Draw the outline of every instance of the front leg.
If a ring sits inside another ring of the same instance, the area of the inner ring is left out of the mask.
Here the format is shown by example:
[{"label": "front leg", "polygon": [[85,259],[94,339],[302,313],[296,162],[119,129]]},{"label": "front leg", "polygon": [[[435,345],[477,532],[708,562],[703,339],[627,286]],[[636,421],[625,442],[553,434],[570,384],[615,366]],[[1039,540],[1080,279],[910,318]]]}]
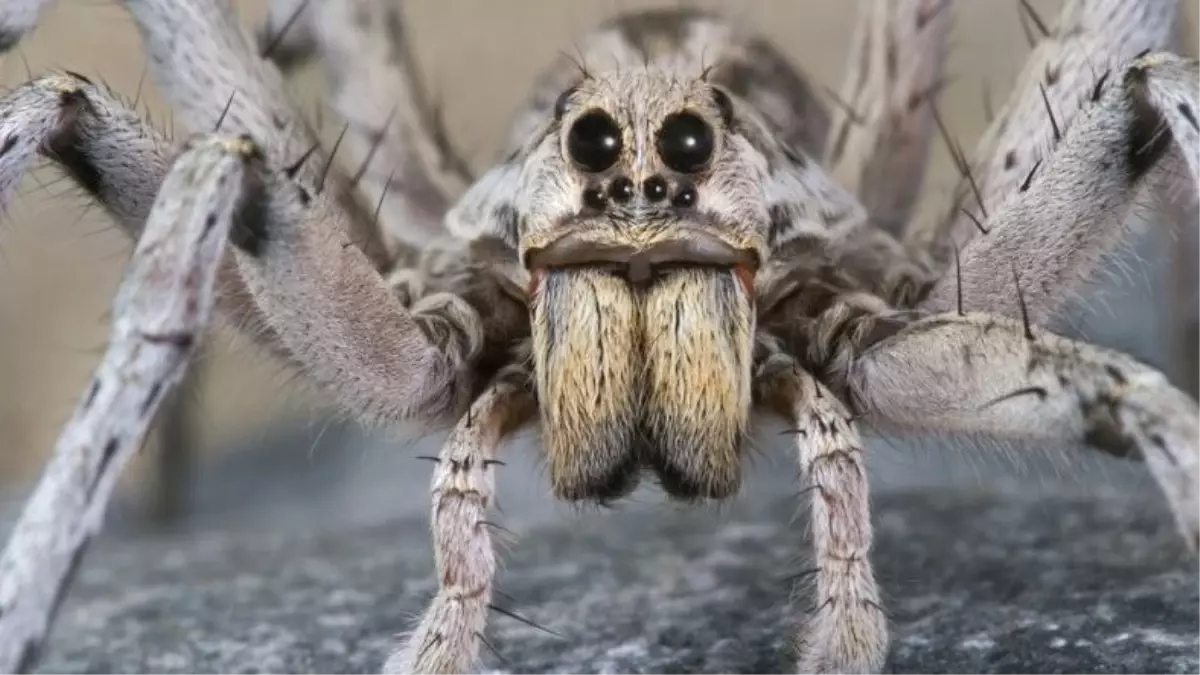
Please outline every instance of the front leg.
[{"label": "front leg", "polygon": [[868,486],[861,439],[851,414],[838,398],[790,359],[777,354],[766,367],[774,372],[760,380],[765,400],[793,425],[802,475],[810,486],[811,502],[810,519],[814,543],[816,599],[799,637],[798,673],[880,672],[886,658],[888,642],[887,625],[869,556],[872,542]]},{"label": "front leg", "polygon": [[446,134],[438,103],[424,80],[405,21],[402,3],[376,0],[270,0],[268,17],[258,36],[260,51],[290,75],[313,57],[318,57],[329,85],[331,107],[346,124],[340,157],[346,166],[355,167],[349,182],[367,204],[380,204],[374,219],[393,256],[410,249],[423,250],[430,239],[445,235],[442,222],[445,212],[472,181],[472,171]]},{"label": "front leg", "polygon": [[[1130,133],[1149,131],[1153,136],[1158,122],[1149,115],[1156,106],[1140,95],[1131,107],[1118,100],[1101,101],[1108,89],[1124,89],[1122,69],[1140,55],[1169,48],[1181,3],[1176,0],[1066,0],[1056,21],[1047,21],[1045,33],[1027,59],[1006,102],[979,139],[971,155],[965,156],[955,142],[956,163],[969,163],[944,217],[921,220],[908,233],[908,244],[930,253],[941,270],[952,269],[954,245],[964,249],[973,239],[1011,223],[1030,232],[1033,247],[1046,250],[1056,224],[1087,220],[1093,229],[1102,228],[1110,240],[1120,239],[1119,225],[1104,225],[1105,215],[1119,216],[1125,208],[1102,203],[1094,189],[1100,180],[1119,184],[1110,198],[1129,199],[1127,163],[1114,153],[1125,152],[1120,134],[1107,131],[1093,144],[1112,143],[1111,149],[1099,149],[1073,164],[1078,177],[1064,175],[1070,164],[1060,155],[1079,155],[1079,148],[1064,152],[1071,136],[1080,137],[1077,125],[1108,121],[1118,128],[1123,122]],[[1031,181],[1045,183],[1054,163],[1064,180],[1056,181],[1060,190],[1072,190],[1088,213],[1071,219],[1055,211],[1063,205],[1044,201],[1037,207],[1003,217],[1000,211],[1012,211],[1009,203],[1025,192]],[[1169,136],[1157,136],[1162,143],[1146,144],[1146,135],[1131,149],[1143,156],[1143,168],[1155,163],[1162,147],[1169,144]],[[1064,281],[1074,286],[1076,273],[1067,272]],[[1007,258],[995,266],[1007,270]]]},{"label": "front leg", "polygon": [[0,558],[0,673],[26,672],[35,667],[58,610],[91,542],[98,534],[121,473],[137,453],[162,401],[177,386],[200,340],[215,301],[214,286],[230,229],[236,227],[246,177],[261,157],[258,148],[246,138],[207,136],[192,139],[172,166],[153,204],[115,303],[109,345],[89,387],[57,441],[53,455],[17,521]]},{"label": "front leg", "polygon": [[384,673],[466,673],[476,668],[491,603],[495,561],[487,512],[494,498],[494,468],[501,463],[495,456],[500,442],[533,414],[532,397],[523,385],[524,373],[505,374],[476,400],[451,433],[437,459],[433,482],[432,530],[439,589],[417,628],[385,663]]},{"label": "front leg", "polygon": [[1143,459],[1164,494],[1185,539],[1194,552],[1200,543],[1200,449],[1197,444],[1198,414],[1196,402],[1170,384],[1162,374],[1122,353],[1067,339],[1030,324],[989,314],[939,315],[917,321],[864,348],[849,368],[848,387],[857,408],[871,415],[871,425],[891,432],[982,435],[1039,448],[1080,443],[1116,456]]},{"label": "front leg", "polygon": [[[1200,171],[1200,127],[1195,118],[1200,105],[1200,62],[1167,54],[1150,54],[1098,81],[1089,95],[1094,102],[1086,112],[1077,115],[1057,146],[1014,192],[998,204],[984,224],[987,234],[976,235],[961,251],[961,277],[952,273],[944,275],[920,306],[930,312],[947,312],[955,305],[960,285],[968,308],[1016,318],[1022,309],[1013,285],[1000,280],[1011,279],[1013,266],[1024,275],[1023,296],[1031,322],[1044,325],[1059,315],[1063,306],[1099,269],[1105,255],[1116,249],[1128,236],[1128,220],[1144,202],[1144,190],[1155,185],[1181,185],[1182,202],[1194,195]],[[1167,153],[1174,145],[1182,158]]]}]

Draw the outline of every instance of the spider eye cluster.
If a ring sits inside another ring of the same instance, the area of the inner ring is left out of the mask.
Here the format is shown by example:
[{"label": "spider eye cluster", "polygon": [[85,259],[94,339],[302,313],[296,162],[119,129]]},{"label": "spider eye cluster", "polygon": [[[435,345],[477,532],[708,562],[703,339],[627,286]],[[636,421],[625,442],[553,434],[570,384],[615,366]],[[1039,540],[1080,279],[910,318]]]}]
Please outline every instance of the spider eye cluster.
[{"label": "spider eye cluster", "polygon": [[596,109],[584,113],[572,125],[567,136],[567,149],[572,161],[585,170],[592,173],[600,173],[612,167],[620,157],[622,149],[622,134],[617,122],[604,111]]},{"label": "spider eye cluster", "polygon": [[[668,204],[674,208],[694,208],[698,200],[698,192],[693,180],[686,177],[704,171],[710,164],[715,151],[715,132],[713,126],[696,112],[679,111],[665,117],[654,136],[655,150],[664,166],[678,176],[671,178],[657,174],[646,177],[638,185],[625,174],[591,179],[582,194],[582,203],[588,209],[601,212],[613,205],[625,207],[640,196],[646,204]],[[625,149],[622,128],[611,114],[600,108],[583,110],[566,128],[565,148],[568,160],[579,169],[590,174],[606,174],[619,162]],[[560,119],[566,114],[572,89],[560,96],[555,105],[555,116]]]}]

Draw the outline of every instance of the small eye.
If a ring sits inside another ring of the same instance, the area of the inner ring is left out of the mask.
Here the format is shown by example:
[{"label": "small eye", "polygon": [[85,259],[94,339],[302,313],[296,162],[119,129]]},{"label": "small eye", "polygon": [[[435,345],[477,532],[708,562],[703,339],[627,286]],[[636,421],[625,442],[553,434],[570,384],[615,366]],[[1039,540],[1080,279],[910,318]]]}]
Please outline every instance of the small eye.
[{"label": "small eye", "polygon": [[652,202],[657,202],[662,200],[667,196],[668,186],[666,180],[660,176],[656,175],[645,180],[643,184],[643,193],[646,199]]},{"label": "small eye", "polygon": [[618,203],[622,204],[626,204],[631,201],[635,193],[634,183],[627,177],[622,176],[615,179],[609,187],[609,198]]},{"label": "small eye", "polygon": [[611,116],[601,110],[593,110],[585,113],[574,122],[568,134],[567,147],[571,160],[588,172],[597,173],[607,170],[618,160],[622,147],[621,130]]},{"label": "small eye", "polygon": [[688,186],[683,186],[671,200],[672,206],[679,208],[689,208],[694,206],[698,198],[695,188]]},{"label": "small eye", "polygon": [[554,107],[554,115],[556,120],[561,120],[568,110],[570,104],[570,100],[576,90],[572,87],[565,90],[560,94],[556,100]]},{"label": "small eye", "polygon": [[602,211],[606,208],[607,202],[605,193],[599,187],[588,187],[583,194],[583,202],[585,206],[593,210]]},{"label": "small eye", "polygon": [[682,173],[695,173],[703,169],[710,159],[713,152],[714,140],[713,130],[708,123],[693,113],[684,112],[670,115],[664,121],[657,137],[657,149],[664,163],[673,170]]}]

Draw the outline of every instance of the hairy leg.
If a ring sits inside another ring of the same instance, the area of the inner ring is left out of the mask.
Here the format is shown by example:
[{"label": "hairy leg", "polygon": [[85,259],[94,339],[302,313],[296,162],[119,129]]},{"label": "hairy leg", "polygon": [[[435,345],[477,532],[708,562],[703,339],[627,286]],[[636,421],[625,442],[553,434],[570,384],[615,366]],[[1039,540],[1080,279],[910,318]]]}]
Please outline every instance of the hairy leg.
[{"label": "hairy leg", "polygon": [[[47,75],[16,87],[0,98],[0,209],[10,204],[20,180],[41,157],[54,161],[111,215],[120,229],[136,242],[141,235],[151,207],[168,170],[174,151],[164,137],[105,89],[74,73]],[[218,271],[218,305],[224,317],[261,343],[276,347],[272,332],[257,309],[237,271],[232,255],[226,255]]]},{"label": "hairy leg", "polygon": [[948,314],[919,320],[865,349],[851,368],[848,387],[859,411],[878,427],[908,432],[981,434],[1044,447],[1056,443],[1082,443],[1113,455],[1143,459],[1165,495],[1187,542],[1194,550],[1200,538],[1200,451],[1196,442],[1200,423],[1196,402],[1169,384],[1162,374],[1121,353],[1067,339],[1019,321],[983,314]]},{"label": "hairy leg", "polygon": [[[430,238],[445,235],[441,220],[451,202],[464,192],[471,179],[471,171],[447,138],[437,109],[423,81],[404,23],[401,8],[395,3],[372,0],[309,0],[308,5],[287,30],[312,34],[303,49],[318,56],[327,73],[334,109],[348,124],[343,143],[346,162],[355,169],[352,181],[370,204],[380,203],[379,227],[389,249],[422,248]],[[293,59],[302,47],[296,46],[283,56]]]},{"label": "hairy leg", "polygon": [[128,0],[126,4],[141,31],[154,75],[169,102],[189,126],[204,128],[223,118],[222,129],[249,133],[264,145],[266,162],[253,178],[259,187],[247,205],[246,227],[233,240],[242,279],[280,341],[297,362],[350,413],[367,422],[392,422],[418,414],[438,415],[453,407],[471,387],[468,376],[429,337],[395,298],[368,258],[356,246],[355,222],[343,206],[324,189],[328,162],[314,161],[308,131],[283,93],[281,77],[273,65],[260,59],[226,0],[199,0],[183,3],[167,0]]},{"label": "hairy leg", "polygon": [[[210,124],[266,138],[272,151],[253,170],[242,225],[232,239],[235,251],[222,269],[222,304],[229,303],[260,339],[268,339],[331,393],[346,410],[368,423],[406,418],[425,411],[432,417],[456,405],[471,387],[462,360],[442,350],[403,307],[348,233],[348,215],[335,200],[306,185],[319,184],[323,172],[314,168],[305,180],[304,165],[285,153],[287,148],[301,148],[302,129],[271,82],[278,82],[263,67],[235,64],[238,53],[252,55],[238,26],[220,12],[228,6],[217,0],[187,4],[164,0],[131,0],[130,7],[147,36],[152,68],[167,85],[167,97],[196,127],[211,114]],[[166,144],[138,119],[86,80],[64,74],[21,86],[0,99],[0,193],[6,198],[37,152],[54,158],[113,213],[126,231],[136,238],[167,161]],[[215,82],[232,82],[239,95],[231,100]],[[192,44],[179,44],[173,36],[188,36]],[[463,333],[474,333],[474,325],[463,325]]]},{"label": "hairy leg", "polygon": [[491,609],[492,587],[496,564],[488,512],[495,495],[494,472],[502,462],[495,457],[502,440],[531,418],[536,410],[526,384],[526,373],[518,368],[504,373],[473,404],[450,435],[438,456],[432,484],[432,529],[439,591],[426,610],[419,624],[383,667],[385,673],[471,673],[478,664],[480,647],[485,644],[486,617]]},{"label": "hairy leg", "polygon": [[816,594],[813,607],[799,636],[799,660],[797,672],[879,672],[886,658],[888,645],[887,624],[871,564],[872,532],[866,469],[863,459],[863,446],[852,415],[831,391],[802,369],[789,357],[775,355],[766,362],[758,379],[762,397],[793,426],[802,475],[810,486],[811,502],[810,517],[815,553],[811,577],[815,578]]},{"label": "hairy leg", "polygon": [[124,4],[136,23],[145,47],[150,72],[180,123],[194,134],[215,129],[230,133],[248,133],[263,146],[269,167],[288,170],[289,175],[312,192],[328,195],[344,216],[327,220],[325,227],[345,230],[353,244],[364,252],[376,267],[384,267],[390,260],[371,221],[370,210],[359,201],[329,156],[321,149],[309,127],[285,92],[282,78],[275,65],[257,55],[247,31],[240,23],[228,0],[200,0],[193,2],[175,2],[168,0],[125,0]]},{"label": "hairy leg", "polygon": [[[1097,81],[1090,95],[1092,103],[1087,111],[1078,115],[1055,148],[1005,201],[999,203],[985,225],[988,234],[975,237],[961,253],[961,287],[968,307],[1012,317],[1019,316],[1018,296],[1012,284],[999,282],[1021,271],[1030,320],[1041,325],[1051,320],[1095,270],[1104,255],[1121,243],[1144,186],[1157,180],[1173,143],[1182,151],[1189,176],[1186,189],[1195,193],[1200,159],[1200,129],[1196,121],[1200,103],[1200,68],[1195,60],[1151,53]],[[920,307],[931,311],[946,312],[954,306],[960,281],[956,274],[945,274]]]},{"label": "hairy leg", "polygon": [[315,38],[312,17],[313,0],[269,0],[267,7],[267,16],[256,32],[255,39],[259,54],[265,59],[273,61],[285,73],[304,64],[312,55],[315,49]]},{"label": "hairy leg", "polygon": [[943,67],[948,47],[947,40],[952,25],[950,0],[859,0],[859,15],[825,153],[826,164],[839,182],[856,193],[877,225],[899,236],[908,224],[922,187],[934,129],[933,104],[943,85]]},{"label": "hairy leg", "polygon": [[[833,224],[827,253],[834,265],[851,273],[872,292],[891,301],[906,302],[923,293],[934,276],[922,250],[907,250],[900,240],[915,207],[924,178],[932,138],[935,101],[943,86],[943,71],[952,19],[950,0],[859,0],[859,11],[841,88],[835,97],[829,134],[825,138],[821,163],[809,160],[805,171],[778,175],[769,189],[794,196],[806,206],[797,209],[784,200],[772,210],[776,229],[802,231],[797,222],[822,219],[828,214],[841,214],[842,224]],[[796,261],[778,258],[760,273],[760,284],[767,289],[797,269]],[[805,242],[804,250],[812,250],[812,242]]]},{"label": "hairy leg", "polygon": [[[1171,309],[1163,317],[1163,334],[1168,335],[1175,365],[1172,370],[1184,390],[1194,398],[1200,396],[1200,195],[1189,189],[1178,176],[1187,175],[1180,172],[1154,187],[1154,195],[1166,206],[1164,214],[1172,231],[1168,236],[1159,238],[1172,253],[1169,257],[1171,293],[1167,306]],[[1197,11],[1200,6],[1181,3],[1175,38],[1169,50],[1182,56],[1196,57],[1200,42],[1197,35]],[[1179,194],[1181,189],[1188,194]]]},{"label": "hairy leg", "polygon": [[109,499],[123,468],[134,456],[163,399],[177,385],[206,326],[214,301],[214,284],[230,228],[237,215],[248,165],[258,161],[258,149],[246,139],[211,137],[194,140],[174,164],[152,208],[115,305],[109,347],[87,391],[60,436],[52,458],[21,515],[0,558],[0,671],[24,672],[35,665],[57,609],[91,539],[99,532]]},{"label": "hairy leg", "polygon": [[[1039,277],[1027,285],[1033,322],[1043,322],[1092,273],[1101,254],[1114,248],[1123,238],[1130,207],[1142,191],[1141,180],[1168,143],[1158,132],[1159,114],[1146,107],[1138,67],[1126,70],[1136,56],[1170,45],[1178,17],[1178,0],[1068,0],[1056,24],[1036,18],[1038,41],[1019,76],[1009,100],[980,139],[972,157],[956,156],[956,161],[968,164],[947,215],[907,234],[910,245],[930,252],[941,271],[952,267],[955,245],[961,248],[965,290],[979,308],[1016,317],[1015,294],[998,291],[997,279],[1012,276],[1013,265]],[[954,294],[954,275],[947,275],[929,300],[929,309],[948,310]]]}]

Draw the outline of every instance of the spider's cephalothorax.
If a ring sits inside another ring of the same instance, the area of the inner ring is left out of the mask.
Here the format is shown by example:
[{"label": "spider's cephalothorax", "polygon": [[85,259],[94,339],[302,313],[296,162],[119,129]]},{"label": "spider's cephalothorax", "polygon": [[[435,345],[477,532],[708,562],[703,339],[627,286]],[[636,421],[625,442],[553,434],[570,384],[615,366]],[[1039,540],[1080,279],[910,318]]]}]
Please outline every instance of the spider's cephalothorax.
[{"label": "spider's cephalothorax", "polygon": [[[1057,23],[1028,18],[1042,32],[1014,91],[970,156],[947,138],[963,179],[944,218],[911,223],[933,135],[951,12],[946,0],[863,0],[844,84],[830,108],[775,48],[702,12],[667,10],[626,16],[603,25],[537,82],[531,102],[516,118],[504,157],[477,178],[453,150],[412,60],[398,9],[387,0],[276,0],[256,46],[234,19],[228,0],[125,0],[143,37],[158,84],[180,120],[197,134],[179,150],[111,93],[75,73],[49,74],[0,95],[0,208],[35,158],[49,158],[69,173],[139,243],[113,313],[113,338],[0,562],[0,671],[32,666],[66,585],[97,528],[118,477],[186,363],[213,307],[330,393],[348,412],[371,424],[458,419],[435,464],[432,516],[439,589],[421,622],[384,666],[394,672],[461,672],[476,667],[487,626],[496,563],[488,521],[501,442],[520,428],[539,424],[554,493],[565,499],[609,501],[629,491],[644,468],[675,498],[723,498],[737,491],[752,412],[784,419],[811,499],[813,602],[798,640],[800,672],[878,671],[887,655],[887,625],[870,561],[872,539],[861,426],[878,432],[983,434],[1043,446],[1077,443],[1146,461],[1191,546],[1200,536],[1197,403],[1154,370],[1125,355],[1056,335],[1044,327],[1124,236],[1130,212],[1156,194],[1193,206],[1200,153],[1198,62],[1171,55],[1178,0],[1068,0]],[[314,55],[328,68],[333,108],[347,121],[326,158],[282,88],[281,74]],[[32,27],[45,0],[0,2],[0,49]]]},{"label": "spider's cephalothorax", "polygon": [[821,108],[770,117],[769,109],[809,91],[807,85],[768,44],[734,31],[716,18],[689,11],[666,11],[628,17],[606,26],[581,45],[579,59],[544,76],[543,88],[567,84],[556,97],[539,96],[517,125],[533,119],[510,157],[512,177],[496,224],[480,218],[476,202],[493,202],[495,186],[481,180],[450,216],[451,229],[470,239],[481,229],[511,245],[519,259],[507,281],[527,293],[542,432],[554,490],[561,498],[610,500],[634,488],[640,468],[652,469],[669,495],[685,498],[729,496],[739,488],[742,444],[751,411],[759,270],[770,265],[773,250],[802,237],[807,256],[831,265],[826,249],[829,225],[860,216],[852,207],[836,213],[808,214],[778,183],[805,184],[808,148],[793,147],[788,141],[808,142],[829,124]]},{"label": "spider's cephalothorax", "polygon": [[630,490],[641,464],[654,468],[668,492],[681,496],[725,497],[739,486],[739,448],[751,409],[751,361],[754,330],[754,278],[767,253],[768,214],[761,186],[764,167],[748,156],[746,143],[735,128],[734,103],[727,92],[703,81],[648,69],[626,75],[592,76],[562,94],[542,144],[531,152],[517,199],[529,205],[518,221],[518,251],[528,273],[535,373],[545,445],[554,489],[562,497],[609,499]]}]

